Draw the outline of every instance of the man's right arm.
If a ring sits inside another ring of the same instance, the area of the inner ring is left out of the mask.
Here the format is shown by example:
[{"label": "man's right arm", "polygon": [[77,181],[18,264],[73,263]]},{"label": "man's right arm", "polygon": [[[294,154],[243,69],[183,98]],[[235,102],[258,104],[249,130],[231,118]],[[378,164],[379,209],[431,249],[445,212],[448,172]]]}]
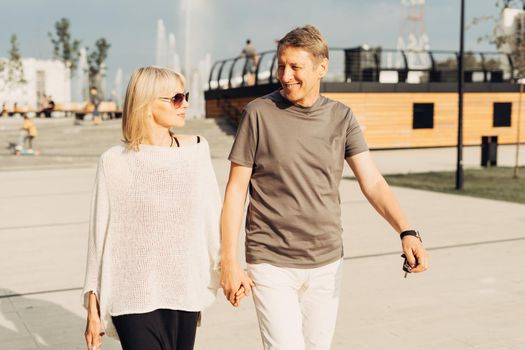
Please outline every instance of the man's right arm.
[{"label": "man's right arm", "polygon": [[240,267],[238,253],[238,246],[240,227],[242,222],[247,191],[252,172],[252,168],[239,165],[232,162],[231,164],[228,182],[226,187],[224,203],[221,216],[221,285],[225,295],[232,305],[239,306],[240,299],[236,295],[242,285],[245,296],[250,292],[253,282],[247,275],[245,271]]}]

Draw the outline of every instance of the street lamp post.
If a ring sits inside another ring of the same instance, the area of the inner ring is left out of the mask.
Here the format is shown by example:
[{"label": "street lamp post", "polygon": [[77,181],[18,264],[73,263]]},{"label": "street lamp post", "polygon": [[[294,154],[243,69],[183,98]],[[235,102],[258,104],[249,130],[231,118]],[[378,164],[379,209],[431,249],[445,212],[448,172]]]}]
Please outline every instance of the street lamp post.
[{"label": "street lamp post", "polygon": [[463,103],[464,81],[464,33],[464,0],[461,0],[460,29],[460,50],[458,58],[458,129],[457,152],[456,181],[456,190],[463,190],[463,161],[462,157],[463,153]]},{"label": "street lamp post", "polygon": [[517,129],[516,151],[515,156],[515,165],[514,169],[513,176],[516,180],[519,176],[519,161],[520,141],[521,115],[522,109],[522,105],[523,85],[523,81],[522,79],[518,80],[518,81],[520,89],[519,98],[518,108]]}]

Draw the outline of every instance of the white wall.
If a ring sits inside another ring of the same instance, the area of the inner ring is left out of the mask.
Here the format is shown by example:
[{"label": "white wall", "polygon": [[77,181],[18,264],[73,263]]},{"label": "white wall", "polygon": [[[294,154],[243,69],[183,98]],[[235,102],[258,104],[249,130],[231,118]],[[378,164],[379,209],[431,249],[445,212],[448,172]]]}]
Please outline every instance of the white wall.
[{"label": "white wall", "polygon": [[[71,101],[71,85],[69,71],[61,61],[55,60],[39,60],[32,58],[26,58],[22,60],[24,72],[24,76],[27,83],[13,88],[7,88],[4,83],[0,82],[0,103],[6,103],[8,108],[12,107],[13,103],[17,102],[19,106],[26,106],[30,108],[39,108],[37,97],[37,71],[43,71],[45,76],[44,83],[44,93],[51,96],[55,103],[63,103]],[[4,75],[0,75],[0,80],[5,79]]]}]

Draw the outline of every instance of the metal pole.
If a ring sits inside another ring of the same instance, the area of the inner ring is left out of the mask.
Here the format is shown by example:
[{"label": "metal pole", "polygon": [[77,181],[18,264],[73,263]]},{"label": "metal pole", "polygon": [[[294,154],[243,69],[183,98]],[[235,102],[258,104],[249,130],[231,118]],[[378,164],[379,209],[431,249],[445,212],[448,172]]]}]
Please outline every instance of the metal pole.
[{"label": "metal pole", "polygon": [[514,174],[514,178],[518,178],[519,176],[519,162],[520,140],[520,132],[521,124],[520,126],[521,118],[522,101],[523,87],[523,82],[520,78],[519,82],[520,88],[519,99],[518,110],[517,133],[517,134],[515,162]]},{"label": "metal pole", "polygon": [[458,123],[457,155],[456,180],[456,190],[463,190],[463,161],[462,157],[463,151],[463,113],[464,71],[463,59],[464,55],[464,0],[461,0],[460,29],[460,50],[458,60]]}]

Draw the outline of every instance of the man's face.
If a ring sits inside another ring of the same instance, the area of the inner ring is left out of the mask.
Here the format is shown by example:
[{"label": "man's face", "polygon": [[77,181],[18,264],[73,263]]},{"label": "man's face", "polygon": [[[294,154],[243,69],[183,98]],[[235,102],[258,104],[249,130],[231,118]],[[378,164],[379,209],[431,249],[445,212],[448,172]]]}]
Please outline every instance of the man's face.
[{"label": "man's face", "polygon": [[320,60],[316,60],[311,53],[301,48],[295,47],[285,47],[280,50],[278,54],[278,78],[283,88],[281,93],[286,99],[295,104],[305,107],[309,107],[317,100],[320,90],[320,82],[326,73],[328,62],[326,58]]}]

